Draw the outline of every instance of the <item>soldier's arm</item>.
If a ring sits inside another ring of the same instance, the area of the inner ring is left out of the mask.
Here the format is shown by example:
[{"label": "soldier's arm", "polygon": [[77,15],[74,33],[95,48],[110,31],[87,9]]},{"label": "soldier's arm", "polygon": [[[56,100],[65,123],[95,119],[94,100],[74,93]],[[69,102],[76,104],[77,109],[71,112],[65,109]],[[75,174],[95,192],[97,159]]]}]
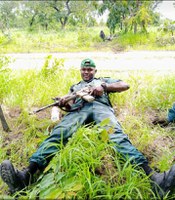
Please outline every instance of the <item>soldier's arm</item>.
[{"label": "soldier's arm", "polygon": [[117,81],[119,82],[111,83],[102,83],[102,86],[106,92],[122,92],[128,90],[130,87],[128,84],[122,81]]},{"label": "soldier's arm", "polygon": [[121,92],[129,89],[129,85],[122,81],[120,81],[113,83],[109,83],[103,82],[100,86],[92,87],[90,90],[90,94],[96,96],[102,96],[104,92]]}]

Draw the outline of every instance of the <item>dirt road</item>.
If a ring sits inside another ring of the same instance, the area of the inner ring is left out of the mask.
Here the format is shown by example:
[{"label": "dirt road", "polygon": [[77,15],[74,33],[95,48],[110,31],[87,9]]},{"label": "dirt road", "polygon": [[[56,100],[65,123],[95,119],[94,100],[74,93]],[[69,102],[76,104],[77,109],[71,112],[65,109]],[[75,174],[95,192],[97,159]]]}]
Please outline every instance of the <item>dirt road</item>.
[{"label": "dirt road", "polygon": [[81,60],[85,58],[92,58],[95,62],[99,70],[115,70],[119,71],[138,70],[150,70],[170,72],[175,71],[175,51],[132,51],[130,52],[123,52],[119,53],[107,52],[89,52],[67,53],[34,53],[26,54],[22,53],[16,54],[5,54],[16,60],[8,66],[13,69],[39,69],[43,66],[44,62],[46,56],[51,55],[54,57],[61,58],[65,59],[65,67],[77,67],[79,68]]}]

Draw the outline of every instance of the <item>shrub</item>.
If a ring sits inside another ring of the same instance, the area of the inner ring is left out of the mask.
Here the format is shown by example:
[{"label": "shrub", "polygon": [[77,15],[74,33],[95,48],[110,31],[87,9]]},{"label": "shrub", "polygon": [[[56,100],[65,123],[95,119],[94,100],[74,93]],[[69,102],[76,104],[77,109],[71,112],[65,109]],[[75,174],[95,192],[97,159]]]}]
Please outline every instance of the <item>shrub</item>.
[{"label": "shrub", "polygon": [[81,46],[90,47],[90,38],[91,38],[90,34],[84,31],[80,30],[78,33],[78,44],[79,42],[78,46]]}]

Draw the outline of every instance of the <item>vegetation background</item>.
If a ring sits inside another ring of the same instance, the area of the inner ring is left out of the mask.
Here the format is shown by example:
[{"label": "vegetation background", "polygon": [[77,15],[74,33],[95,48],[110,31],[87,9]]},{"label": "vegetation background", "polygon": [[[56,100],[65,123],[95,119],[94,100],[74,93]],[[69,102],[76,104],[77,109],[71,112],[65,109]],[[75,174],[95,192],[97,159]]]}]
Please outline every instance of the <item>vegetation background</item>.
[{"label": "vegetation background", "polygon": [[[0,130],[0,161],[10,159],[16,167],[21,169],[28,164],[28,159],[41,143],[49,134],[54,124],[50,119],[50,109],[46,110],[35,115],[29,115],[30,111],[52,102],[50,97],[66,95],[70,86],[81,79],[78,70],[73,68],[69,70],[64,69],[64,59],[53,58],[49,53],[54,52],[110,51],[145,50],[175,50],[175,41],[174,36],[175,22],[167,19],[161,19],[159,14],[154,11],[156,7],[162,1],[126,1],[56,1],[49,1],[0,1],[0,8],[0,47],[0,104],[9,126],[11,132]],[[102,127],[109,121],[103,121],[100,128],[93,126],[80,128],[65,147],[61,144],[60,151],[51,162],[42,175],[36,177],[36,182],[25,190],[13,195],[8,194],[8,187],[0,180],[0,199],[13,199],[17,197],[21,199],[117,199],[155,199],[159,198],[152,191],[149,179],[136,167],[130,165],[129,161],[125,163],[120,156],[115,154],[112,146],[108,144],[107,134]],[[118,118],[131,141],[148,159],[154,170],[162,172],[168,169],[174,162],[175,149],[174,142],[175,136],[173,123],[166,128],[152,125],[151,121],[157,116],[165,116],[175,99],[175,74],[158,74],[152,71],[137,71],[125,73],[109,70],[99,71],[97,76],[110,76],[114,78],[120,78],[131,85],[131,89],[124,93],[111,95],[112,102]],[[48,56],[40,70],[12,70],[7,66],[13,61],[7,53],[31,53],[34,52],[47,52]],[[97,21],[97,15],[103,15],[105,11],[109,12],[107,23]],[[105,34],[105,39],[98,36],[102,29]],[[174,199],[174,194],[168,194],[165,199]]]}]

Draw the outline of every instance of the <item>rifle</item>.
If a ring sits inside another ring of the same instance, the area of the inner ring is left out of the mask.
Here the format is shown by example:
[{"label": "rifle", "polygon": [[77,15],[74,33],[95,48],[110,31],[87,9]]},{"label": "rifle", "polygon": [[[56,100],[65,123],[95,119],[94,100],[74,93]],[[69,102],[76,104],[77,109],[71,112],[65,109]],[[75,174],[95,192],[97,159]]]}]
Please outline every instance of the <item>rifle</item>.
[{"label": "rifle", "polygon": [[[79,97],[88,102],[90,102],[94,101],[95,98],[91,95],[89,93],[89,87],[91,86],[88,86],[76,92],[74,92],[69,95],[68,94],[65,100],[65,103],[70,102],[68,101],[73,100],[77,98],[78,97]],[[51,104],[47,105],[36,110],[29,114],[35,114],[50,107],[57,106],[61,108],[62,110],[67,111],[72,111],[70,110],[63,109],[63,107],[60,107],[59,104],[61,98],[57,97],[53,98],[52,98],[55,102]]]}]

